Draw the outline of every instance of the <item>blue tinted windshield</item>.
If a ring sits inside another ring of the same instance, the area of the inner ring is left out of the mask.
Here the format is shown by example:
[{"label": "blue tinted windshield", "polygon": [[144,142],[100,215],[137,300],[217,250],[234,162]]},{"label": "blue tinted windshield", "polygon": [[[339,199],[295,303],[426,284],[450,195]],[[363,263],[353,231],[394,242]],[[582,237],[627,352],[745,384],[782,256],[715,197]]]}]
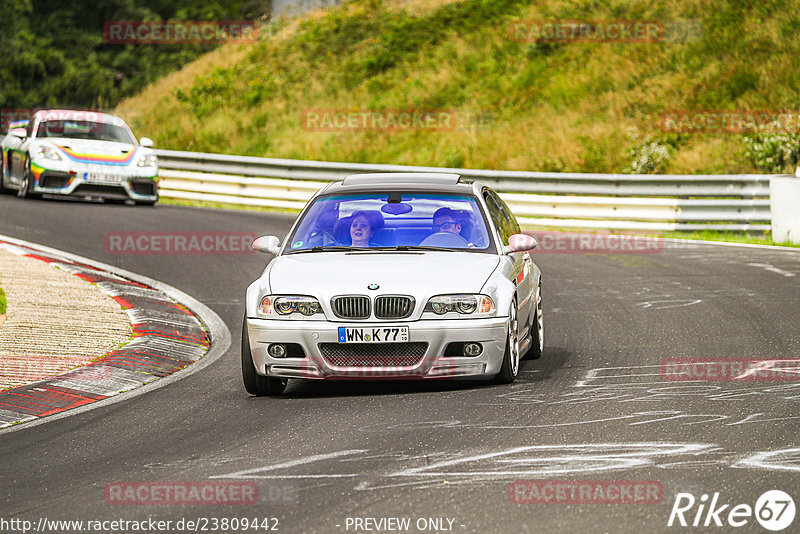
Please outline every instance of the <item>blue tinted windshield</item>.
[{"label": "blue tinted windshield", "polygon": [[319,247],[327,248],[342,247],[360,248],[365,247],[424,247],[486,252],[494,253],[495,249],[477,200],[473,196],[424,193],[361,193],[318,197],[305,213],[288,244],[288,252],[301,251]]}]

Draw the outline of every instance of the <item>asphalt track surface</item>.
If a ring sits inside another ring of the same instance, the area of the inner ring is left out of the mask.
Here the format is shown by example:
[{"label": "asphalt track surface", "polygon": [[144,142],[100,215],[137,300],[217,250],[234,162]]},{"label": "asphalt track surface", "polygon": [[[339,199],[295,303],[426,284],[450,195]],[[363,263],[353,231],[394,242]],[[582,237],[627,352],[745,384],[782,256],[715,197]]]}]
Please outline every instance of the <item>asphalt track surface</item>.
[{"label": "asphalt track surface", "polygon": [[[510,386],[454,381],[431,383],[292,383],[281,398],[248,397],[241,384],[239,350],[244,291],[270,258],[263,255],[110,255],[104,251],[104,234],[116,231],[229,231],[284,235],[293,219],[291,215],[167,206],[148,208],[48,200],[27,201],[0,195],[0,233],[74,253],[163,281],[198,299],[221,316],[232,334],[231,348],[217,361],[197,373],[132,399],[0,436],[0,518],[86,520],[119,519],[278,518],[280,532],[354,532],[346,518],[409,517],[414,533],[418,518],[450,518],[454,532],[597,532],[730,531],[730,527],[682,528],[666,526],[677,492],[719,494],[719,503],[755,505],[762,492],[778,488],[800,500],[800,381],[670,382],[658,375],[663,358],[800,358],[800,253],[721,246],[681,246],[647,254],[533,254],[544,274],[545,354],[540,360],[523,362],[520,379]],[[259,484],[260,504],[235,506],[118,506],[104,501],[105,485],[120,481],[197,481],[210,480],[250,480]],[[515,504],[509,500],[509,484],[517,480],[658,481],[665,490],[662,502],[654,504]],[[766,532],[751,516],[741,532]],[[685,514],[691,523],[698,505]],[[800,516],[786,532],[798,529]]]}]

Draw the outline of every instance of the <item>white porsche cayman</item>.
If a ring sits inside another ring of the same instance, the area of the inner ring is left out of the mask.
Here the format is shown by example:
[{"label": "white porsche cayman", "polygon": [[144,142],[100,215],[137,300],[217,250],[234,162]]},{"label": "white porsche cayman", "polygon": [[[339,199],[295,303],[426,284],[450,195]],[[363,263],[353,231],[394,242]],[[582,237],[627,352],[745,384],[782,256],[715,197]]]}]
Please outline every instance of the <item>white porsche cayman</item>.
[{"label": "white porsche cayman", "polygon": [[0,145],[0,189],[16,190],[21,198],[37,197],[43,194],[83,196],[135,201],[135,203],[153,205],[158,199],[157,177],[158,171],[157,157],[151,149],[153,141],[145,137],[138,142],[124,121],[118,117],[98,112],[70,110],[41,110],[34,113],[29,121],[13,124]]},{"label": "white porsche cayman", "polygon": [[543,350],[541,272],[527,252],[537,246],[534,238],[521,232],[513,215],[495,191],[480,183],[463,180],[456,174],[420,173],[355,174],[326,186],[309,201],[282,243],[276,236],[259,237],[253,244],[254,249],[276,255],[260,277],[248,287],[242,337],[242,368],[245,390],[254,395],[282,394],[288,379],[411,379],[492,378],[509,383],[517,377],[521,356],[539,357]]}]

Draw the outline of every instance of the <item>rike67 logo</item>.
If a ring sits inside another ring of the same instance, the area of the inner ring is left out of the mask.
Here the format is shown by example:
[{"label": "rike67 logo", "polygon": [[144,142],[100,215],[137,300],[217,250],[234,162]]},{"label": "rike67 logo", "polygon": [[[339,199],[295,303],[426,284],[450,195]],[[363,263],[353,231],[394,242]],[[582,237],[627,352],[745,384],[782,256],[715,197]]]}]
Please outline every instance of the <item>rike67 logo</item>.
[{"label": "rike67 logo", "polygon": [[782,531],[792,524],[796,511],[795,504],[791,496],[780,490],[771,490],[762,494],[757,500],[754,507],[747,504],[733,504],[721,502],[719,492],[715,492],[709,503],[709,495],[703,494],[698,501],[692,493],[677,493],[667,524],[668,528],[674,525],[683,527],[690,526],[697,527],[724,526],[737,528],[750,524],[753,518],[764,528],[771,531]]}]

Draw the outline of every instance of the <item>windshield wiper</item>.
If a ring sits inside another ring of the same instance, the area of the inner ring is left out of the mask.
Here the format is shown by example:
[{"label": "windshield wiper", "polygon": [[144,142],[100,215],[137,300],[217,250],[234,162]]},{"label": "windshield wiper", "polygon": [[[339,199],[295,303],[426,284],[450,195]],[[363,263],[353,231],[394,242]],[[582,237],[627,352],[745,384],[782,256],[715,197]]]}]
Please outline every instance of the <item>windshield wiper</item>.
[{"label": "windshield wiper", "polygon": [[298,253],[321,252],[325,252],[334,251],[338,252],[345,251],[366,251],[380,249],[386,247],[363,247],[341,246],[315,246],[309,249],[293,250],[287,253],[293,254]]},{"label": "windshield wiper", "polygon": [[401,251],[411,251],[415,250],[430,251],[446,251],[450,252],[455,251],[461,251],[464,249],[444,247],[431,246],[409,245],[400,245],[395,247],[394,246],[394,250]]},{"label": "windshield wiper", "polygon": [[469,249],[458,248],[412,245],[386,246],[360,247],[343,246],[317,246],[307,249],[292,250],[287,253],[292,254],[318,252],[334,252],[371,251],[431,251],[462,252]]}]

